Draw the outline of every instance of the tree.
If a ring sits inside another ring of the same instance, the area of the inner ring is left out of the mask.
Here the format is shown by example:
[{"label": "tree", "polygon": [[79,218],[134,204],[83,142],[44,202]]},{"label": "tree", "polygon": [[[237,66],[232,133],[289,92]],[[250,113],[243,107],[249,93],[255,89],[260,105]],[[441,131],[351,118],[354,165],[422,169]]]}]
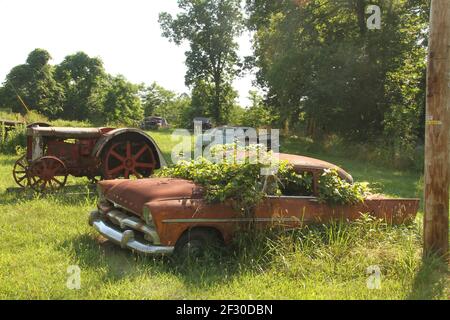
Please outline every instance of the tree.
[{"label": "tree", "polygon": [[186,63],[188,70],[185,77],[186,86],[198,86],[201,82],[211,83],[214,89],[209,93],[211,97],[207,106],[211,115],[218,124],[224,122],[226,101],[221,100],[224,91],[230,90],[232,80],[239,72],[239,60],[236,52],[238,47],[235,38],[241,33],[243,26],[243,19],[241,13],[239,0],[178,0],[178,5],[182,12],[177,15],[175,19],[168,13],[161,13],[159,19],[163,31],[162,35],[179,45],[184,41],[188,41],[190,45],[190,50],[186,52]]},{"label": "tree", "polygon": [[185,127],[186,123],[185,115],[190,108],[191,101],[190,97],[186,94],[181,94],[175,96],[170,100],[165,103],[159,105],[155,110],[154,114],[158,116],[166,118],[169,124],[173,127]]},{"label": "tree", "polygon": [[176,95],[175,93],[162,87],[155,82],[154,82],[148,87],[144,88],[141,93],[142,99],[142,103],[144,110],[145,116],[158,115],[154,113],[160,106],[169,104],[175,99]]},{"label": "tree", "polygon": [[[304,116],[307,135],[314,135],[336,133],[350,140],[367,141],[385,135],[387,142],[401,136],[404,141],[394,143],[402,147],[414,144],[420,134],[418,120],[423,111],[425,45],[424,41],[427,19],[427,4],[423,1],[396,0],[392,1],[370,0],[324,1],[320,0],[300,1],[283,0],[279,1],[247,0],[247,7],[250,17],[248,21],[249,27],[256,31],[254,40],[255,54],[253,61],[258,68],[257,79],[259,85],[267,91],[266,102],[280,116],[280,123],[294,124]],[[365,8],[369,4],[380,5],[382,12],[382,30],[367,30]]]},{"label": "tree", "polygon": [[148,87],[143,90],[141,94],[142,98],[142,103],[145,115],[148,116],[152,115],[159,116],[166,118],[170,125],[174,127],[184,127],[186,124],[186,117],[189,113],[191,106],[191,99],[189,95],[185,94],[177,94],[174,92],[166,89],[154,82]]},{"label": "tree", "polygon": [[233,88],[230,83],[225,83],[220,86],[219,99],[221,102],[221,116],[219,121],[215,116],[214,111],[209,106],[213,105],[216,99],[215,92],[216,94],[215,84],[205,81],[200,80],[193,86],[192,93],[192,98],[191,107],[189,111],[190,115],[190,127],[194,126],[192,120],[195,117],[211,117],[215,120],[216,124],[227,123],[230,119],[230,112],[234,107],[237,96],[237,92]]},{"label": "tree", "polygon": [[151,116],[151,115],[164,117],[172,127],[186,127],[186,117],[189,113],[191,106],[191,99],[189,95],[185,94],[176,94],[175,92],[166,89],[154,82],[148,87],[144,88],[141,92],[141,98],[145,116]]},{"label": "tree", "polygon": [[63,88],[65,93],[63,117],[69,119],[81,120],[87,117],[92,118],[96,118],[100,117],[103,111],[102,98],[107,89],[107,75],[104,69],[103,64],[100,58],[92,58],[83,52],[78,52],[74,54],[66,56],[62,62],[56,66],[55,73],[56,80],[60,83]]},{"label": "tree", "polygon": [[19,65],[13,68],[6,77],[0,98],[0,105],[11,107],[14,112],[19,112],[23,113],[27,111],[22,104],[18,97],[22,99],[30,110],[37,111],[51,118],[56,118],[63,108],[62,102],[64,98],[64,92],[54,78],[54,68],[48,63],[51,58],[50,54],[45,49],[35,49],[29,54],[25,64]]},{"label": "tree", "polygon": [[138,93],[139,93],[139,86],[128,82],[122,75],[110,79],[110,85],[104,99],[104,112],[106,120],[110,123],[117,123],[129,125],[135,124],[142,119],[144,113]]},{"label": "tree", "polygon": [[257,91],[249,91],[250,96],[251,106],[243,112],[241,121],[242,125],[251,127],[258,128],[266,126],[270,126],[273,122],[277,120],[277,116],[271,112],[271,111],[265,104],[262,96],[258,95]]}]

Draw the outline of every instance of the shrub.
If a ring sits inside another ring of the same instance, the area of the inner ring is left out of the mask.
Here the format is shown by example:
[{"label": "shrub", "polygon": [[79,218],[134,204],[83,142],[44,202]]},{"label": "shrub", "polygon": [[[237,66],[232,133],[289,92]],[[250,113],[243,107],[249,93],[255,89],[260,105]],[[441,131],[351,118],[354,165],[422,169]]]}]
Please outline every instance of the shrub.
[{"label": "shrub", "polygon": [[[256,149],[260,155],[260,161],[249,161],[248,153],[244,161],[236,162],[237,151],[233,153],[235,157],[222,157],[223,161],[213,162],[204,158],[188,161],[183,160],[176,164],[161,169],[154,174],[157,176],[179,178],[190,180],[204,187],[205,191],[205,200],[211,203],[232,200],[233,205],[245,215],[251,216],[254,208],[264,195],[311,195],[313,177],[309,173],[300,174],[295,171],[292,165],[285,161],[280,161],[276,173],[269,175],[262,175],[262,169],[268,169],[267,158],[272,153]],[[351,184],[341,179],[335,170],[326,170],[319,180],[319,200],[329,203],[352,204],[363,200],[364,196],[369,192],[367,186],[357,183]],[[246,147],[245,151],[253,151]],[[217,154],[213,153],[217,160]]]},{"label": "shrub", "polygon": [[92,127],[93,125],[88,121],[84,121],[66,120],[58,119],[51,122],[52,127],[53,126],[60,127],[82,127],[80,128],[87,127]]},{"label": "shrub", "polygon": [[35,111],[30,111],[25,114],[24,118],[27,124],[35,123],[36,122],[45,123],[49,123],[49,119],[41,114]]},{"label": "shrub", "polygon": [[8,154],[15,154],[22,153],[25,147],[26,143],[26,129],[22,126],[17,126],[16,128],[7,132],[7,134],[3,129],[1,135],[0,152]]},{"label": "shrub", "polygon": [[337,204],[354,204],[363,201],[364,196],[368,194],[369,192],[367,185],[359,183],[354,183],[352,184],[340,178],[336,170],[325,169],[318,181],[319,201]]}]

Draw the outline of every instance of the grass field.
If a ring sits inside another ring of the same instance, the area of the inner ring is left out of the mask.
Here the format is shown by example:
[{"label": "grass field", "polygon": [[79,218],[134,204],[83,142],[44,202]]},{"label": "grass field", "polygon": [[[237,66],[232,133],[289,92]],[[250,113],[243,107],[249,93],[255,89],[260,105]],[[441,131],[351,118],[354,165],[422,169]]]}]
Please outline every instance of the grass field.
[{"label": "grass field", "polygon": [[[69,188],[59,195],[35,196],[25,193],[8,192],[7,188],[15,186],[10,172],[17,156],[0,155],[0,299],[239,299],[448,299],[450,295],[448,266],[432,258],[421,261],[421,234],[422,214],[413,225],[394,227],[364,220],[354,224],[312,228],[291,234],[260,236],[260,241],[253,241],[240,246],[220,259],[206,259],[199,263],[189,262],[178,264],[169,259],[144,257],[133,254],[100,238],[87,224],[88,212],[95,207],[96,197],[87,187],[87,179],[70,179],[70,185],[82,185],[78,188]],[[367,181],[390,196],[422,196],[421,176],[412,172],[392,170],[353,160],[351,155],[345,158],[320,154],[308,154],[340,165],[349,171],[357,181]],[[368,289],[366,268],[375,265],[379,267],[381,274],[381,289]],[[77,265],[81,271],[81,289],[69,290],[66,285],[69,275],[68,266]],[[152,133],[167,157],[173,144],[167,132]],[[300,145],[291,142],[281,149],[294,153],[304,153]],[[245,243],[244,236],[239,242]]]}]

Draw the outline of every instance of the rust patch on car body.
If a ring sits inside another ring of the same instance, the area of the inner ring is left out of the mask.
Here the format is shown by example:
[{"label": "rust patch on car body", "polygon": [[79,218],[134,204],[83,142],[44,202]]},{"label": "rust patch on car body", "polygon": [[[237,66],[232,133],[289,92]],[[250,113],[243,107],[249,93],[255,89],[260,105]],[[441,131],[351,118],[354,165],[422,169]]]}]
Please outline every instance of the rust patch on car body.
[{"label": "rust patch on car body", "polygon": [[98,184],[103,191],[107,199],[120,207],[125,208],[141,216],[145,203],[157,199],[163,199],[167,200],[172,198],[176,199],[201,198],[203,194],[203,188],[191,181],[182,179],[168,178],[148,178],[150,179],[129,180],[121,179],[100,181]]}]

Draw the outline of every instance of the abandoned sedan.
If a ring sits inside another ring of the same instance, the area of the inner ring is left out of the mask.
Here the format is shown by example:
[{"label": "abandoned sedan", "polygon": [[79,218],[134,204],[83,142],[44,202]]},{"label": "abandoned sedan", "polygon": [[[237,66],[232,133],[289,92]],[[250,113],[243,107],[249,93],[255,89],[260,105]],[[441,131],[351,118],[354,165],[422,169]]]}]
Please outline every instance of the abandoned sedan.
[{"label": "abandoned sedan", "polygon": [[174,178],[152,178],[137,180],[105,180],[98,183],[99,199],[97,209],[91,213],[89,222],[101,235],[125,248],[141,253],[150,254],[169,254],[174,251],[182,255],[190,251],[202,252],[205,247],[211,243],[222,244],[229,244],[237,232],[251,224],[259,228],[279,227],[289,229],[301,227],[305,224],[324,223],[334,220],[356,220],[363,212],[394,224],[407,222],[414,219],[419,205],[419,199],[394,199],[378,196],[367,197],[359,203],[350,205],[331,204],[323,203],[317,196],[317,179],[324,170],[331,169],[335,170],[341,179],[349,183],[353,182],[352,176],[340,168],[327,162],[297,155],[279,154],[280,159],[289,162],[296,172],[309,173],[313,178],[311,193],[285,196],[266,196],[254,207],[253,217],[246,217],[229,202],[211,203],[205,200],[205,191],[204,187],[189,180]]}]

